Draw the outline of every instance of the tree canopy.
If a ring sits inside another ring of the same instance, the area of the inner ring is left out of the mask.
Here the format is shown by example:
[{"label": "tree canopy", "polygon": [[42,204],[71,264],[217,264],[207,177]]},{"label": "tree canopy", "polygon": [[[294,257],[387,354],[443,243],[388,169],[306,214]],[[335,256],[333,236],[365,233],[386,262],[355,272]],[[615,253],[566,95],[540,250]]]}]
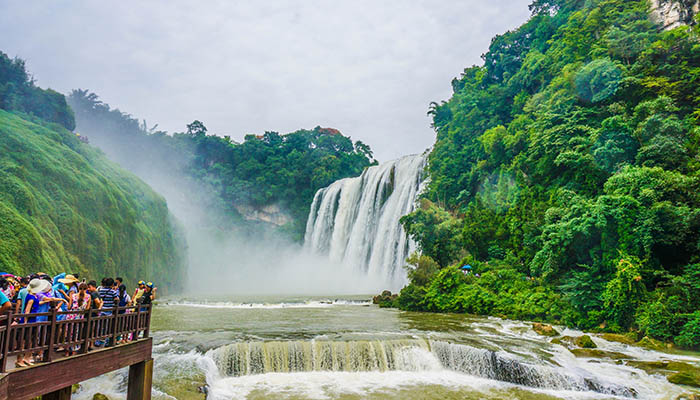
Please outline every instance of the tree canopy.
[{"label": "tree canopy", "polygon": [[632,330],[687,346],[700,346],[696,309],[700,296],[693,277],[700,259],[700,157],[700,44],[697,27],[682,26],[665,32],[650,19],[647,1],[597,0],[537,0],[531,5],[532,17],[523,26],[494,38],[481,66],[468,67],[452,84],[454,92],[450,100],[430,105],[437,139],[429,160],[430,182],[423,197],[431,204],[402,219],[407,231],[417,240],[423,253],[445,267],[470,262],[478,272],[532,282],[526,285],[444,275],[460,283],[452,289],[456,303],[437,301],[436,282],[409,285],[402,303],[406,309],[458,310],[469,308],[458,299],[482,304],[478,311],[495,315],[524,316],[515,306],[513,289],[525,290],[532,308],[539,305],[533,299],[545,296],[553,310],[535,317],[556,320],[587,329]]}]

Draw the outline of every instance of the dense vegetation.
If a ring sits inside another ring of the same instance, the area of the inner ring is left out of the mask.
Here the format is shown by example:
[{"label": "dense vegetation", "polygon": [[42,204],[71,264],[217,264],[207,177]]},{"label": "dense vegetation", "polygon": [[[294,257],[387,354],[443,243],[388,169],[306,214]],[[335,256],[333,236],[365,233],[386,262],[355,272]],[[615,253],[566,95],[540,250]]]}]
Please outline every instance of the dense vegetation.
[{"label": "dense vegetation", "polygon": [[312,130],[301,130],[284,135],[269,131],[261,135],[246,135],[243,143],[237,143],[228,136],[209,135],[203,122],[195,121],[187,126],[187,131],[170,135],[147,125],[100,101],[96,95],[83,90],[75,90],[69,97],[69,102],[75,111],[79,132],[86,135],[116,161],[140,175],[152,175],[167,176],[189,186],[195,185],[201,193],[194,193],[219,215],[225,215],[230,221],[240,224],[239,206],[257,209],[273,204],[292,217],[292,222],[283,227],[298,240],[302,237],[311,202],[316,191],[338,179],[358,175],[373,162],[371,148],[359,141],[354,143],[335,129],[317,127]]},{"label": "dense vegetation", "polygon": [[122,170],[95,150],[80,142],[76,135],[55,124],[30,122],[0,109],[0,270],[17,274],[43,271],[48,273],[77,272],[94,278],[121,275],[132,283],[139,279],[151,279],[164,286],[177,287],[182,283],[184,249],[164,200],[136,177]]},{"label": "dense vegetation", "polygon": [[78,136],[66,129],[74,125],[73,114],[62,94],[36,87],[28,77],[21,60],[11,60],[0,52],[0,270],[20,275],[40,271],[49,273],[76,272],[95,278],[120,275],[132,283],[139,279],[152,279],[162,286],[174,288],[181,286],[184,269],[184,243],[163,199],[137,178],[106,159],[100,152],[82,142]]},{"label": "dense vegetation", "polygon": [[[522,27],[494,38],[481,66],[468,67],[459,79],[453,80],[454,94],[450,100],[430,107],[438,139],[430,156],[430,183],[418,210],[401,221],[418,243],[424,256],[412,258],[411,284],[403,289],[397,303],[402,309],[466,312],[559,322],[586,329],[633,331],[688,347],[700,347],[700,125],[700,46],[698,25],[663,31],[649,18],[648,1],[598,0],[537,0],[531,5],[532,17]],[[466,264],[473,266],[473,274],[464,276],[456,267]]]}]

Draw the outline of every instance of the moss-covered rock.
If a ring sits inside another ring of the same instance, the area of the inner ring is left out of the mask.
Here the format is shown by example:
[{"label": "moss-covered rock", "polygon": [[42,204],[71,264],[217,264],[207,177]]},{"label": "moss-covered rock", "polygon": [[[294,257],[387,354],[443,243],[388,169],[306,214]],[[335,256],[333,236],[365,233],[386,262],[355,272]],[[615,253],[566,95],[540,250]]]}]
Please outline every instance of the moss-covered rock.
[{"label": "moss-covered rock", "polygon": [[392,291],[385,290],[379,295],[373,297],[373,303],[385,308],[391,307],[395,307],[395,302],[398,297],[398,294],[392,294]]},{"label": "moss-covered rock", "polygon": [[666,368],[671,371],[684,372],[694,373],[695,374],[700,375],[700,367],[695,366],[687,363],[675,361],[669,361]]},{"label": "moss-covered rock", "polygon": [[71,394],[75,394],[81,389],[81,385],[79,384],[75,384],[71,386]]},{"label": "moss-covered rock", "polygon": [[700,387],[700,375],[688,372],[677,372],[667,377],[668,381],[675,384],[691,386],[696,387]]},{"label": "moss-covered rock", "polygon": [[539,323],[533,323],[532,327],[535,332],[541,335],[551,337],[558,336],[559,334],[551,325]]},{"label": "moss-covered rock", "polygon": [[636,343],[634,344],[637,346],[652,350],[662,351],[667,349],[667,346],[662,342],[651,338],[646,336]]},{"label": "moss-covered rock", "polygon": [[700,395],[699,395],[692,393],[685,393],[676,397],[675,400],[700,400]]},{"label": "moss-covered rock", "polygon": [[206,395],[202,388],[206,388],[206,378],[202,375],[193,375],[195,376],[179,377],[176,379],[169,379],[159,384],[158,389],[179,400],[206,400]]},{"label": "moss-covered rock", "polygon": [[580,347],[583,348],[590,349],[597,348],[597,346],[593,341],[590,336],[586,335],[583,335],[576,338],[575,339],[575,344]]},{"label": "moss-covered rock", "polygon": [[596,349],[582,348],[569,349],[576,357],[589,358],[607,358],[615,360],[621,360],[629,357],[623,353],[607,351]]},{"label": "moss-covered rock", "polygon": [[602,339],[613,342],[617,342],[630,345],[634,344],[637,340],[637,335],[633,332],[629,332],[631,333],[623,334],[606,333],[599,335]]},{"label": "moss-covered rock", "polygon": [[669,363],[668,361],[647,361],[631,360],[626,362],[627,365],[636,368],[640,369],[648,373],[653,373],[664,372],[668,371],[668,367]]},{"label": "moss-covered rock", "polygon": [[100,393],[96,393],[93,397],[92,400],[111,400],[105,395]]},{"label": "moss-covered rock", "polygon": [[555,344],[557,344],[563,346],[567,348],[573,348],[574,346],[575,338],[574,338],[570,336],[562,336],[560,337],[556,337],[550,340],[550,343]]}]

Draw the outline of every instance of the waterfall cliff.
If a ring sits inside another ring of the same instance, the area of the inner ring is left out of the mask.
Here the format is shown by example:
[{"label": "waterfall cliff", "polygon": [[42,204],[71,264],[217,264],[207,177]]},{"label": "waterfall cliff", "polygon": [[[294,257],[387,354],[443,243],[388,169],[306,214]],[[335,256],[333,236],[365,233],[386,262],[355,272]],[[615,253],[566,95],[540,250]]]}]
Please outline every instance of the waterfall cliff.
[{"label": "waterfall cliff", "polygon": [[424,177],[424,170],[427,160],[427,154],[408,156],[366,169],[360,177],[342,179],[317,192],[313,201],[308,218],[304,245],[313,252],[327,255],[333,260],[359,270],[391,289],[400,289],[406,281],[403,267],[406,257],[416,248],[398,221],[401,217],[413,211]]}]

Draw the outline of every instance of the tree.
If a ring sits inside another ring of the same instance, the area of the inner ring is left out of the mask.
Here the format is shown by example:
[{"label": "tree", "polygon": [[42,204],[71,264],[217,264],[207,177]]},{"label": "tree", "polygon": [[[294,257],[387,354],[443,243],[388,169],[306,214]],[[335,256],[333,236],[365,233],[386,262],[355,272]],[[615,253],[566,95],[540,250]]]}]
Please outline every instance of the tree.
[{"label": "tree", "polygon": [[198,120],[196,120],[191,123],[187,125],[187,134],[193,136],[202,136],[206,135],[207,131],[207,129],[203,123]]}]

